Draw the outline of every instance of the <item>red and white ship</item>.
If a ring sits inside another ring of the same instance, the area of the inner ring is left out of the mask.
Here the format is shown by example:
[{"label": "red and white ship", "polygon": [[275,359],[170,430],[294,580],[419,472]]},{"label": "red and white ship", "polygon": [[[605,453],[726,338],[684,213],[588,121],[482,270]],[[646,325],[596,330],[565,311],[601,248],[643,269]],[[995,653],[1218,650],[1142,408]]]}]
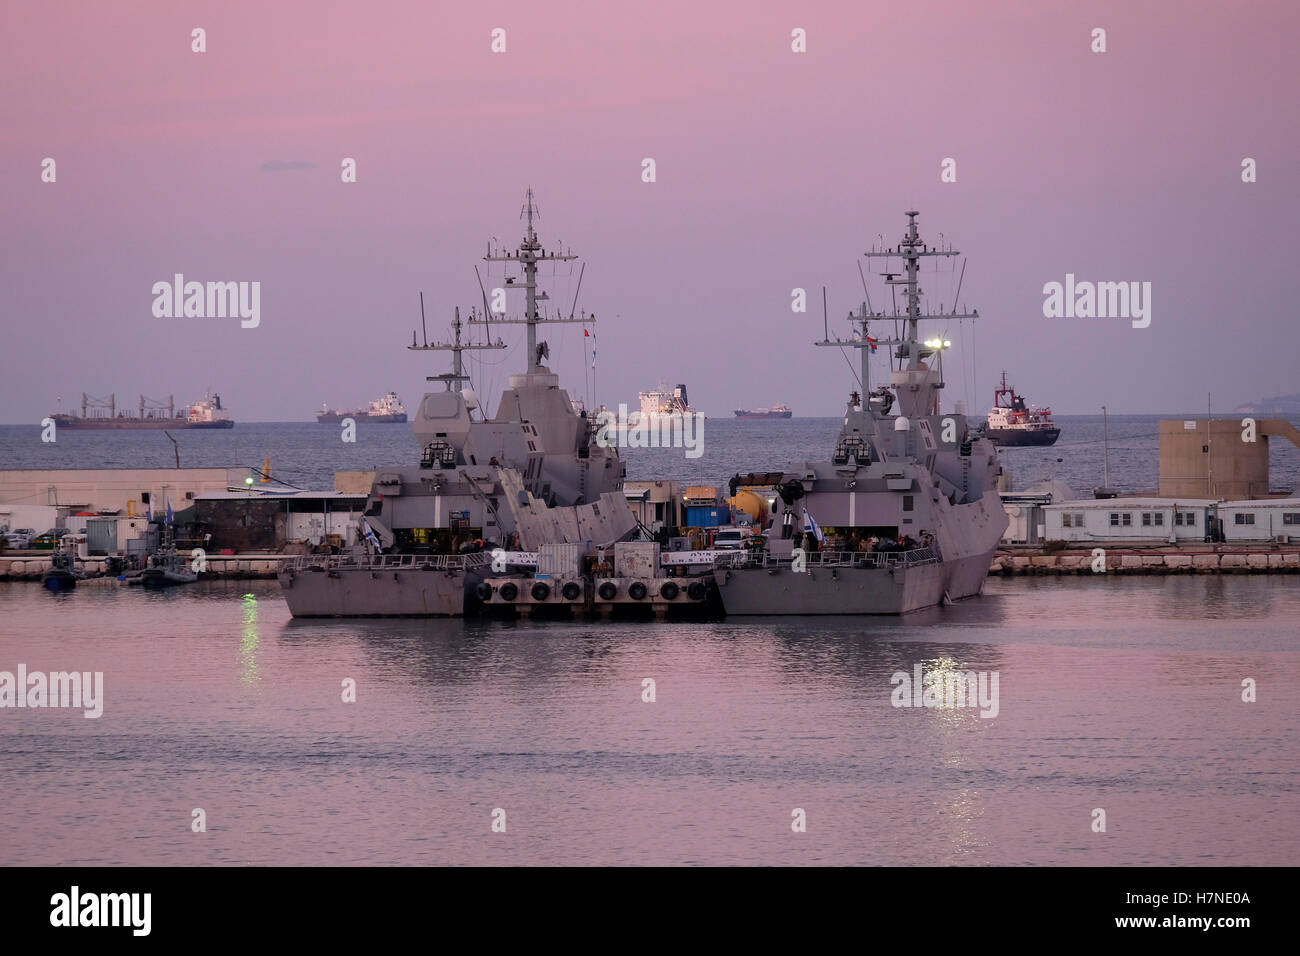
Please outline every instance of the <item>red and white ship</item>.
[{"label": "red and white ship", "polygon": [[1061,430],[1051,419],[1051,410],[1047,407],[1026,406],[1024,399],[1009,386],[1005,370],[1002,374],[1001,386],[995,390],[994,408],[989,412],[987,435],[994,444],[1005,446],[1050,446],[1056,442]]}]

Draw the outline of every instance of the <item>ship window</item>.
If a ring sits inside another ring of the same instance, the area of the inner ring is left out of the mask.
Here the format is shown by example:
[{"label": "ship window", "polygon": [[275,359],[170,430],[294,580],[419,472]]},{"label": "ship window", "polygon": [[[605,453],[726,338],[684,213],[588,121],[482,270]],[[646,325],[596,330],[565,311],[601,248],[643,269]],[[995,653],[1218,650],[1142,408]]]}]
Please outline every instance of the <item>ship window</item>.
[{"label": "ship window", "polygon": [[1081,513],[1075,513],[1074,519],[1075,527],[1080,527],[1080,528],[1084,526],[1084,515]]},{"label": "ship window", "polygon": [[1255,515],[1252,513],[1237,513],[1235,516],[1235,524],[1240,525],[1253,525],[1255,522]]},{"label": "ship window", "polygon": [[1072,527],[1072,516],[1069,512],[1062,515],[1062,527]]},{"label": "ship window", "polygon": [[1122,518],[1122,524],[1125,526],[1131,526],[1132,522],[1132,513],[1123,513]]},{"label": "ship window", "polygon": [[1300,513],[1293,513],[1289,512],[1283,514],[1283,525],[1300,525]]},{"label": "ship window", "polygon": [[1186,521],[1186,525],[1191,526],[1196,526],[1196,516],[1194,512],[1190,513],[1187,513],[1185,517]]},{"label": "ship window", "polygon": [[1155,513],[1153,517],[1155,527],[1156,526],[1163,526],[1163,513]]},{"label": "ship window", "polygon": [[1152,526],[1152,513],[1142,513],[1142,526]]},{"label": "ship window", "polygon": [[1119,513],[1110,513],[1110,526],[1115,527],[1119,525]]},{"label": "ship window", "polygon": [[903,495],[903,511],[910,511],[914,510],[914,495]]},{"label": "ship window", "polygon": [[140,499],[142,504],[148,504],[150,501],[150,492],[141,492]]}]

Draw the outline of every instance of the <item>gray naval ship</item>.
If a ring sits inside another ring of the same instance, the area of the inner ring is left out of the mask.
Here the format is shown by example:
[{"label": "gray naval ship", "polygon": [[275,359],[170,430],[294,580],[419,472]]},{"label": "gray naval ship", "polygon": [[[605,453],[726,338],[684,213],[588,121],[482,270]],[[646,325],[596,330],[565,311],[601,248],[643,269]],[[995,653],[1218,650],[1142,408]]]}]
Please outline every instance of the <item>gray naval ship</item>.
[{"label": "gray naval ship", "polygon": [[[597,444],[596,419],[577,406],[543,362],[550,354],[546,343],[537,341],[538,326],[550,322],[594,323],[595,316],[542,314],[547,295],[537,289],[538,263],[576,260],[567,249],[545,250],[533,226],[537,211],[530,188],[521,217],[527,220],[526,234],[516,250],[490,245],[484,261],[516,264],[523,275],[504,277],[503,288],[524,290],[524,317],[513,319],[491,313],[484,293],[483,314],[468,320],[486,326],[487,342],[462,344],[462,323],[457,309],[452,342],[408,346],[411,350],[451,351],[452,372],[428,377],[445,388],[423,394],[411,426],[423,452],[418,463],[377,468],[362,520],[363,539],[339,556],[304,555],[283,561],[277,576],[293,616],[437,616],[462,614],[477,585],[494,574],[492,552],[498,549],[527,563],[527,553],[551,543],[574,542],[585,548],[602,548],[634,537],[639,527],[622,491],[626,470],[616,447]],[[506,348],[500,339],[491,343],[491,324],[524,324],[527,328],[527,370],[511,376],[493,415],[485,415],[462,367],[463,351]]]},{"label": "gray naval ship", "polygon": [[[791,463],[777,485],[776,506],[764,548],[717,556],[714,576],[727,615],[898,614],[979,594],[1007,520],[997,493],[998,461],[995,447],[969,424],[962,410],[940,413],[941,353],[950,343],[941,340],[920,341],[920,321],[977,318],[977,312],[922,313],[918,271],[924,258],[958,255],[952,248],[933,248],[920,240],[915,211],[909,211],[907,233],[895,248],[872,249],[867,258],[902,259],[902,272],[882,272],[887,287],[906,290],[906,311],[871,312],[869,300],[848,319],[856,325],[853,339],[831,339],[828,330],[816,345],[860,349],[860,390],[851,393],[841,430],[829,460]],[[872,391],[867,358],[877,345],[893,347],[890,382]],[[871,322],[903,323],[898,337],[873,339],[868,332]],[[813,547],[813,530],[842,543],[838,549]]]}]

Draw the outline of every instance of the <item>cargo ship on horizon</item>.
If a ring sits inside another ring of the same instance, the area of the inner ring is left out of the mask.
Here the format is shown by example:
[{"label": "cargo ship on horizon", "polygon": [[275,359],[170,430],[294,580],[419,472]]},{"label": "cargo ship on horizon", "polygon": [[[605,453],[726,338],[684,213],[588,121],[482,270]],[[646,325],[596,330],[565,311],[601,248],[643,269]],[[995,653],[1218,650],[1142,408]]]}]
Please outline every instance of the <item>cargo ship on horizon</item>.
[{"label": "cargo ship on horizon", "polygon": [[743,419],[762,419],[773,418],[788,419],[792,417],[792,413],[788,405],[778,404],[769,408],[757,409],[738,409],[734,410],[735,417]]},{"label": "cargo ship on horizon", "polygon": [[323,404],[317,416],[317,423],[339,423],[345,418],[351,418],[359,422],[382,423],[406,423],[408,419],[405,408],[395,392],[390,391],[382,397],[371,402],[368,408],[349,411],[330,410],[327,404]]},{"label": "cargo ship on horizon", "polygon": [[227,410],[222,407],[220,395],[208,393],[205,397],[178,410],[171,395],[165,403],[149,399],[141,394],[137,410],[118,410],[114,393],[104,400],[82,393],[82,411],[80,416],[57,411],[51,417],[58,428],[75,429],[215,429],[231,428],[234,424]]}]

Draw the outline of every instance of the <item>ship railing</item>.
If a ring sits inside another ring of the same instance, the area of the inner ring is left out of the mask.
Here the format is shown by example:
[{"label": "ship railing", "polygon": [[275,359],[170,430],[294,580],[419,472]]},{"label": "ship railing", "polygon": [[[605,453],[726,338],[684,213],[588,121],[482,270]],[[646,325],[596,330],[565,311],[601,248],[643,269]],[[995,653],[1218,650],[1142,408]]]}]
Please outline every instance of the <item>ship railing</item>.
[{"label": "ship railing", "polygon": [[[809,552],[802,557],[806,567],[885,569],[916,566],[937,563],[939,558],[934,548],[919,548],[905,551],[866,552],[836,551]],[[760,567],[770,569],[790,569],[794,560],[790,557],[776,557],[766,552],[730,551],[716,554],[714,564],[715,568],[737,568]]]},{"label": "ship railing", "polygon": [[470,554],[448,555],[381,554],[377,555],[299,555],[281,559],[280,571],[330,570],[371,570],[375,571],[420,570],[464,570],[481,567],[491,563],[491,552],[475,552]]}]

